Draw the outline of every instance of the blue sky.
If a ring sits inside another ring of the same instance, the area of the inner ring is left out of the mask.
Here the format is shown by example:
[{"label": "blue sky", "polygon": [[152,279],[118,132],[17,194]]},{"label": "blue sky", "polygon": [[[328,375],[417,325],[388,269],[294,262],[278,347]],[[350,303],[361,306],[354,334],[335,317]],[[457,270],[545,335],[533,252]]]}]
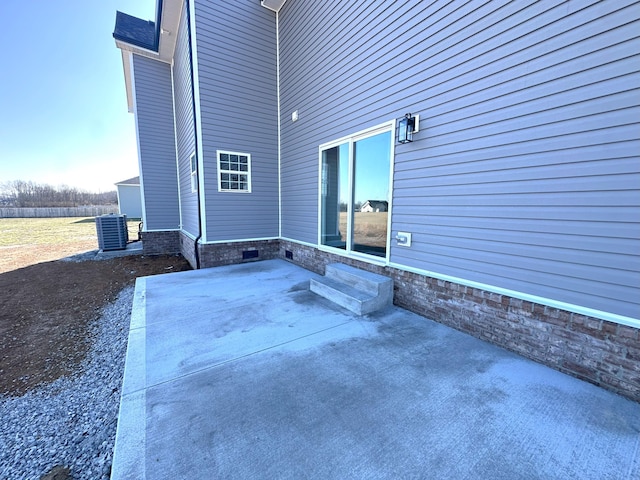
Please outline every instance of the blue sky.
[{"label": "blue sky", "polygon": [[113,191],[115,182],[138,175],[137,155],[134,118],[127,110],[121,55],[112,37],[116,9],[144,19],[154,19],[156,0],[0,0],[0,16],[3,26],[0,30],[0,44],[3,50],[0,80],[0,183],[20,179],[55,185],[67,185],[91,191]]}]

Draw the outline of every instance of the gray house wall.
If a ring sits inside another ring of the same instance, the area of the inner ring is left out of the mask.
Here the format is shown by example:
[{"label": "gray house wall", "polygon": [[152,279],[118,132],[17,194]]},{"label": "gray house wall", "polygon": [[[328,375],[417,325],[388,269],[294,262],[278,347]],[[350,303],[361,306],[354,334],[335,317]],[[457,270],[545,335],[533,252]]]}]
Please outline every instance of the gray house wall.
[{"label": "gray house wall", "polygon": [[[279,15],[280,44],[282,237],[317,245],[318,145],[410,113],[420,115],[420,131],[410,144],[396,145],[392,211],[392,237],[398,231],[412,232],[412,247],[391,246],[391,265],[515,292],[640,319],[640,137],[640,40],[640,6],[627,2],[578,2],[560,5],[556,2],[375,2],[294,0],[286,2]],[[299,121],[291,122],[291,112],[299,110]]]},{"label": "gray house wall", "polygon": [[143,231],[156,231],[177,230],[179,226],[179,216],[173,116],[173,108],[170,65],[133,54],[133,80],[135,88],[134,112],[136,120],[141,186],[143,193]]},{"label": "gray house wall", "polygon": [[118,184],[120,185],[116,185],[117,191],[119,213],[127,215],[130,218],[142,218],[141,192],[140,185]]},{"label": "gray house wall", "polygon": [[195,142],[194,119],[191,73],[186,7],[183,5],[177,37],[172,70],[173,79],[175,118],[176,151],[179,173],[181,217],[183,230],[195,238],[199,234],[198,215],[198,192],[192,192],[191,183],[191,172],[190,157],[195,151]]},{"label": "gray house wall", "polygon": [[[199,98],[201,107],[202,141],[206,206],[206,241],[211,242],[278,237],[278,150],[277,59],[275,14],[261,7],[259,2],[213,2],[196,0],[195,8]],[[251,193],[218,192],[216,150],[246,153],[251,154]]]}]

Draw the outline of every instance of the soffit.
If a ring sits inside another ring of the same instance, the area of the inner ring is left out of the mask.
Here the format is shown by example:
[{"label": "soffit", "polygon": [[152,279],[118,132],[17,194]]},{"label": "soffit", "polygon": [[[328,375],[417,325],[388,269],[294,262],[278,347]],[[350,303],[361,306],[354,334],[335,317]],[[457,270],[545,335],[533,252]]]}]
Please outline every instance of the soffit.
[{"label": "soffit", "polygon": [[282,7],[286,0],[261,0],[261,5],[266,8],[267,8],[276,12],[278,12],[281,7]]}]

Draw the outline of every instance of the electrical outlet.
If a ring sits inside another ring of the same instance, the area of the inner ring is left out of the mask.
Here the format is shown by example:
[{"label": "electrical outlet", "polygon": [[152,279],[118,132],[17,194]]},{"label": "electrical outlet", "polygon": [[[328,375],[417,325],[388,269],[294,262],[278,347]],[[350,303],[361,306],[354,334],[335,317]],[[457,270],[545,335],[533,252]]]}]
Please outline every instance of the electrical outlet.
[{"label": "electrical outlet", "polygon": [[396,237],[395,235],[396,245],[399,246],[405,247],[409,247],[411,246],[412,238],[412,234],[407,232],[397,232]]}]

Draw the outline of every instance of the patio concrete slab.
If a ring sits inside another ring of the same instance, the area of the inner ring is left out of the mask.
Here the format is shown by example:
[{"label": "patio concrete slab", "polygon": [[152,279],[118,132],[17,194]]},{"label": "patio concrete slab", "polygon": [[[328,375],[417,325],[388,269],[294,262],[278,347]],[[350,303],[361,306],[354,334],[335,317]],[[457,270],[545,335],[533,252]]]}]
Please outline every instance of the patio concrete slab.
[{"label": "patio concrete slab", "polygon": [[308,281],[316,275],[279,259],[255,263],[164,275],[137,280],[112,475],[112,479],[319,478],[568,479],[640,479],[640,405],[394,306],[369,316],[357,316],[308,291]]}]

